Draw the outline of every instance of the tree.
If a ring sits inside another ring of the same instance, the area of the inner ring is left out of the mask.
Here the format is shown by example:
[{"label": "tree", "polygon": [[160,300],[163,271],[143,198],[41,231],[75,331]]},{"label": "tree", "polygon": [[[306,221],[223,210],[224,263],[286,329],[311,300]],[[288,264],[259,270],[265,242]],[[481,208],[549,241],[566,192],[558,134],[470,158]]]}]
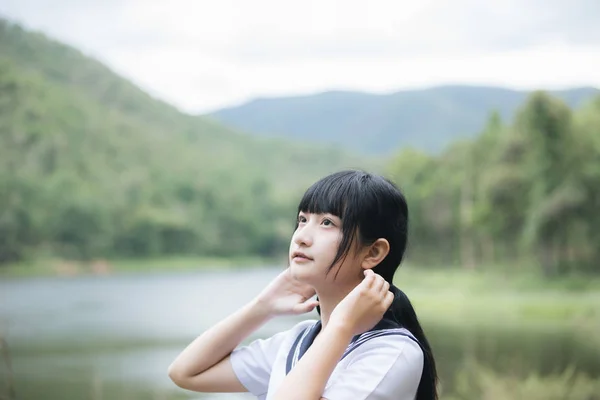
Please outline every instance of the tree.
[{"label": "tree", "polygon": [[567,105],[543,92],[536,92],[528,100],[518,113],[515,128],[518,134],[525,138],[526,144],[525,168],[527,179],[531,184],[528,195],[527,216],[525,224],[524,239],[534,250],[545,276],[557,275],[564,267],[564,253],[569,232],[568,218],[574,207],[577,207],[581,197],[573,187],[572,176],[572,166],[569,162],[569,156],[573,149],[571,122],[571,112]]}]

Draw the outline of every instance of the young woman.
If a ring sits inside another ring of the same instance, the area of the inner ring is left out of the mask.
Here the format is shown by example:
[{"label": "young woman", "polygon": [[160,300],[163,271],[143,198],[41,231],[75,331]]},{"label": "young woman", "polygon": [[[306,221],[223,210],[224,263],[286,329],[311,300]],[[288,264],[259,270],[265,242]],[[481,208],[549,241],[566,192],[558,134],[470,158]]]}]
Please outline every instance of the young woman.
[{"label": "young woman", "polygon": [[[397,187],[384,178],[359,171],[342,171],[323,178],[308,189],[299,204],[296,228],[292,237],[289,252],[289,266],[274,279],[255,299],[195,339],[174,361],[169,368],[169,376],[179,387],[200,392],[252,392],[258,399],[351,400],[435,400],[437,380],[435,363],[431,349],[410,302],[404,293],[392,284],[393,276],[403,257],[407,242],[408,211],[405,199]],[[246,337],[271,318],[279,315],[307,313],[317,307],[321,320],[301,322],[287,331],[278,333],[267,339],[256,340],[246,346],[238,346]]]}]

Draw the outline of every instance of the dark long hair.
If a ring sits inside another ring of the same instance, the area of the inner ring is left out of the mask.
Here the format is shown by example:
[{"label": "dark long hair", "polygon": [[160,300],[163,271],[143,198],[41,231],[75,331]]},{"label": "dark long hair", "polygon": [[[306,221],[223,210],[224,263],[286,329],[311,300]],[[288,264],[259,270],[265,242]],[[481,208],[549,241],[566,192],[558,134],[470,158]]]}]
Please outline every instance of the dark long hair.
[{"label": "dark long hair", "polygon": [[361,171],[349,170],[335,173],[325,177],[313,184],[305,193],[298,207],[298,212],[321,213],[330,213],[342,219],[342,240],[335,258],[330,267],[330,271],[336,263],[347,256],[353,243],[369,246],[381,237],[389,242],[390,250],[387,256],[373,270],[388,282],[395,297],[390,308],[391,313],[398,324],[410,331],[420,344],[424,354],[424,365],[417,393],[417,400],[437,400],[437,371],[431,347],[420,324],[413,306],[404,292],[393,285],[393,277],[405,254],[408,236],[408,208],[406,200],[399,188],[386,178]]}]

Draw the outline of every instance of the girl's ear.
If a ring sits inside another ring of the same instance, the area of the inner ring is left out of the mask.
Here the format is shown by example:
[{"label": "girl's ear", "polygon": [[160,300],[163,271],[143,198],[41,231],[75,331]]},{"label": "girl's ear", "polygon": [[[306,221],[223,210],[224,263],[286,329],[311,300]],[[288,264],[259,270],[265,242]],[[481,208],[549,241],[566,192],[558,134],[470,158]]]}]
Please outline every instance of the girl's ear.
[{"label": "girl's ear", "polygon": [[361,264],[362,269],[371,269],[378,265],[388,254],[390,250],[389,242],[385,239],[379,238],[371,245],[368,248]]}]

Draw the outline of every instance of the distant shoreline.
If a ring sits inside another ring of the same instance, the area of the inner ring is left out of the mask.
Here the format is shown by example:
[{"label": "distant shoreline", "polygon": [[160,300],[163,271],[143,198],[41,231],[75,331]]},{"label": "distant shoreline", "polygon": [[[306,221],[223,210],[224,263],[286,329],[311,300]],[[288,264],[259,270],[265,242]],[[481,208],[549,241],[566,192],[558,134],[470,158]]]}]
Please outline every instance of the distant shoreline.
[{"label": "distant shoreline", "polygon": [[100,259],[84,261],[57,259],[41,259],[32,261],[8,264],[0,267],[0,278],[27,278],[61,276],[75,276],[92,275],[101,276],[132,272],[137,273],[165,271],[221,270],[282,264],[286,260],[271,258],[251,257],[253,256],[228,258],[222,257],[180,256],[178,257],[136,258],[128,259]]}]

